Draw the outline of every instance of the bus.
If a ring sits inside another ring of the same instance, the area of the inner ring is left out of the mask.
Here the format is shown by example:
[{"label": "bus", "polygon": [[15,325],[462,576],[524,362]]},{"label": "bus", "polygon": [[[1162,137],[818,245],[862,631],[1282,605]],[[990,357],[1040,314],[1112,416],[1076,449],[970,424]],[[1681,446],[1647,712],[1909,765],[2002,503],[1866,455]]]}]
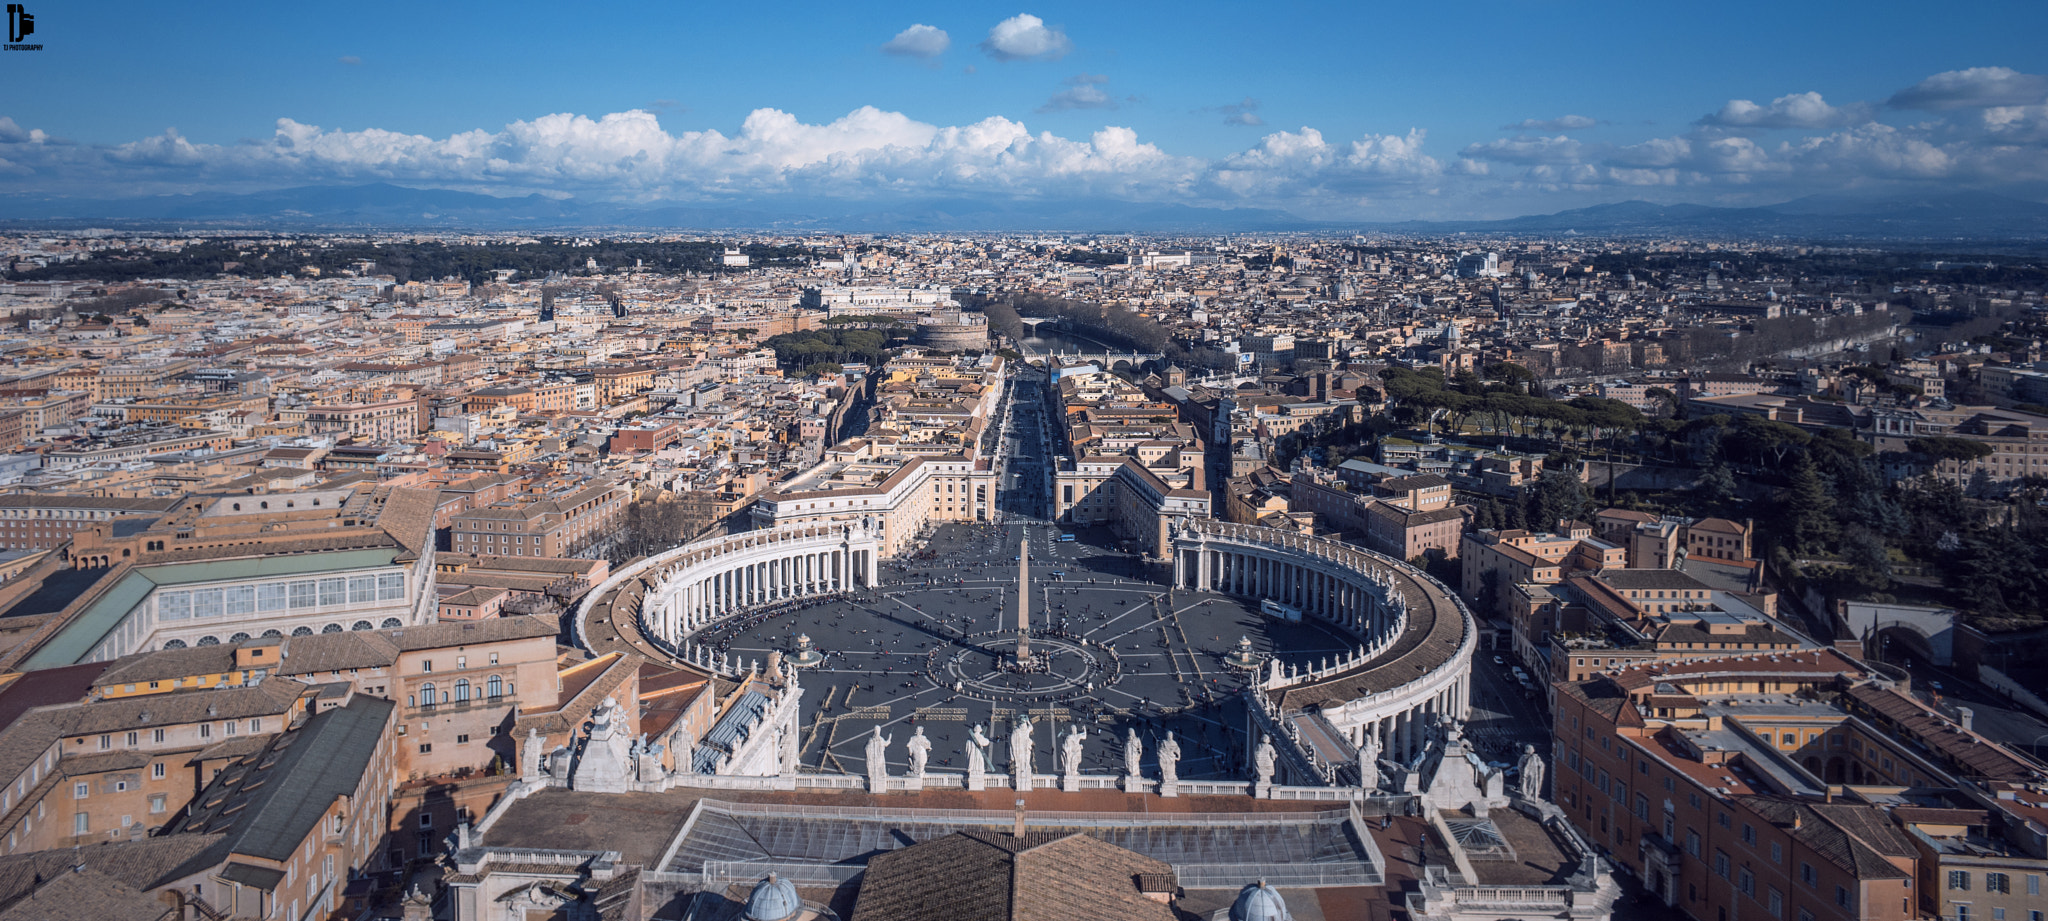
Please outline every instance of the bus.
[{"label": "bus", "polygon": [[1300,622],[1302,618],[1302,612],[1297,608],[1268,599],[1261,602],[1261,610],[1265,615],[1289,622]]},{"label": "bus", "polygon": [[1058,538],[1058,542],[1072,542],[1076,540],[1075,534],[1062,532]]}]

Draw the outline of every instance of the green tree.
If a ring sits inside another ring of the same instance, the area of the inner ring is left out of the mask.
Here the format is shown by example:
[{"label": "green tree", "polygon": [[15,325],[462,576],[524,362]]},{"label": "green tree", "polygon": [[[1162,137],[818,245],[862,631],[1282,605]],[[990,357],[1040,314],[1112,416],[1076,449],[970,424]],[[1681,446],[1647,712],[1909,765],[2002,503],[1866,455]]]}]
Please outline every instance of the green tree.
[{"label": "green tree", "polygon": [[1835,516],[1835,500],[1811,458],[1802,456],[1793,470],[1790,487],[1786,492],[1783,505],[1789,538],[1794,551],[1800,554],[1824,553],[1837,537],[1838,528]]}]

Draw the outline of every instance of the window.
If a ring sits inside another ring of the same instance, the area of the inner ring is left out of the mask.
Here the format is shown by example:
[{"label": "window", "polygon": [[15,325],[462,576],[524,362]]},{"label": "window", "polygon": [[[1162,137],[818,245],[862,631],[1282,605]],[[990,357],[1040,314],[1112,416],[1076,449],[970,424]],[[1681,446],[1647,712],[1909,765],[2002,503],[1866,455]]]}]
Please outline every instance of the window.
[{"label": "window", "polygon": [[419,752],[423,754],[431,753],[432,749],[431,743],[421,743],[419,746]]},{"label": "window", "polygon": [[435,687],[432,683],[426,683],[421,686],[419,691],[421,706],[433,706],[438,703],[437,691]]},{"label": "window", "polygon": [[74,815],[74,835],[84,835],[90,833],[90,819],[88,813],[81,812]]},{"label": "window", "polygon": [[1725,812],[1720,812],[1717,817],[1718,825],[1723,828],[1729,828],[1731,824],[1729,814]]},{"label": "window", "polygon": [[403,600],[405,593],[405,575],[401,573],[385,573],[377,576],[377,584],[378,600],[386,601]]},{"label": "window", "polygon": [[221,589],[209,589],[192,592],[192,617],[197,618],[217,618],[221,616],[223,608],[223,594]]},{"label": "window", "polygon": [[83,782],[78,782],[74,784],[74,798],[79,799],[83,799],[88,797],[90,792],[90,787],[89,783]]},{"label": "window", "polygon": [[316,582],[310,580],[289,582],[290,607],[294,609],[315,607],[318,599],[318,587]]},{"label": "window", "polygon": [[1838,906],[1843,907],[1850,907],[1850,898],[1848,890],[1844,887],[1837,885],[1835,892],[1835,901]]},{"label": "window", "polygon": [[158,602],[158,618],[165,621],[189,619],[191,615],[191,592],[167,592],[159,595]]},{"label": "window", "polygon": [[503,682],[500,676],[494,675],[488,677],[486,684],[486,696],[493,699],[499,698],[503,696]]},{"label": "window", "polygon": [[2026,878],[2026,893],[2030,896],[2039,896],[2041,893],[2040,876],[2035,874],[2029,874]]},{"label": "window", "polygon": [[1956,891],[1970,891],[1970,879],[1969,872],[1965,870],[1951,870],[1948,874],[1948,889]]},{"label": "window", "polygon": [[166,733],[164,729],[159,728],[152,731],[152,739],[154,743],[163,743],[166,738]]},{"label": "window", "polygon": [[458,656],[456,666],[457,670],[466,669],[466,656]]},{"label": "window", "polygon": [[1774,888],[1770,888],[1767,894],[1767,904],[1770,914],[1774,917],[1782,917],[1783,903],[1781,892]]},{"label": "window", "polygon": [[256,609],[256,586],[238,586],[225,589],[223,595],[223,609],[225,614],[231,617],[238,617],[253,614]]},{"label": "window", "polygon": [[1717,849],[1714,859],[1714,872],[1719,876],[1726,879],[1729,875],[1730,863],[1727,854]]},{"label": "window", "polygon": [[1775,841],[1770,844],[1771,859],[1773,863],[1782,863],[1782,845]]},{"label": "window", "polygon": [[336,577],[318,579],[318,601],[321,606],[337,606],[347,603],[347,579]]},{"label": "window", "polygon": [[126,733],[125,740],[125,745],[133,747],[138,744],[139,733],[132,731]]},{"label": "window", "polygon": [[1738,871],[1736,882],[1738,890],[1754,898],[1755,894],[1755,880],[1753,874],[1745,867]]},{"label": "window", "polygon": [[264,583],[256,587],[256,599],[257,609],[262,612],[278,612],[286,609],[288,600],[288,583]]},{"label": "window", "polygon": [[454,701],[459,704],[468,702],[471,695],[471,684],[467,678],[461,678],[456,681],[454,691]]},{"label": "window", "polygon": [[350,577],[347,581],[348,601],[352,604],[373,603],[377,598],[377,582],[376,577],[368,575]]},{"label": "window", "polygon": [[1802,861],[1800,865],[1800,881],[1810,886],[1816,884],[1817,874],[1812,865],[1809,863]]},{"label": "window", "polygon": [[1687,853],[1696,858],[1700,856],[1701,850],[1700,838],[1696,831],[1688,829],[1685,846]]},{"label": "window", "polygon": [[458,744],[467,743],[470,738],[468,734],[459,734],[456,740]]},{"label": "window", "polygon": [[154,794],[149,797],[149,812],[152,814],[161,814],[165,812],[167,808],[167,798],[165,794]]},{"label": "window", "polygon": [[1745,823],[1741,829],[1741,840],[1746,845],[1755,846],[1757,842],[1757,838],[1755,830],[1752,825]]},{"label": "window", "polygon": [[165,764],[161,762],[156,762],[151,765],[151,775],[152,779],[164,779],[167,773]]},{"label": "window", "polygon": [[1984,890],[1988,893],[2010,894],[2010,879],[2008,874],[2000,872],[1986,872],[1985,877],[1985,883]]},{"label": "window", "polygon": [[496,651],[489,654],[488,664],[493,665],[499,664],[499,655]]}]

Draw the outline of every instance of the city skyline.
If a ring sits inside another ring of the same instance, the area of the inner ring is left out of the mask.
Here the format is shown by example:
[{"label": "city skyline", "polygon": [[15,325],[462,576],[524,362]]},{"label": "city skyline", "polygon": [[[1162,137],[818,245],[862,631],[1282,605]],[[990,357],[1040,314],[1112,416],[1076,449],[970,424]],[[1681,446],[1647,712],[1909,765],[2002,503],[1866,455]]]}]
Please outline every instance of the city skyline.
[{"label": "city skyline", "polygon": [[1885,197],[1981,190],[2032,201],[2048,194],[2048,77],[2025,41],[2048,24],[2048,10],[2014,4],[1976,4],[1975,14],[1928,20],[1901,4],[1870,6],[1852,21],[1823,10],[1723,6],[1709,15],[1589,5],[1539,10],[1525,4],[1479,4],[1452,22],[1431,11],[1310,6],[1258,17],[1198,6],[1104,12],[1080,5],[902,5],[883,13],[814,6],[792,15],[741,10],[568,14],[538,6],[467,8],[234,9],[204,17],[126,3],[89,9],[34,4],[39,52],[0,55],[19,94],[0,110],[0,195],[93,198],[372,183],[609,203],[781,207],[829,203],[1111,201],[1279,211],[1323,221],[1496,218],[1627,200],[1757,206],[1824,192]]}]

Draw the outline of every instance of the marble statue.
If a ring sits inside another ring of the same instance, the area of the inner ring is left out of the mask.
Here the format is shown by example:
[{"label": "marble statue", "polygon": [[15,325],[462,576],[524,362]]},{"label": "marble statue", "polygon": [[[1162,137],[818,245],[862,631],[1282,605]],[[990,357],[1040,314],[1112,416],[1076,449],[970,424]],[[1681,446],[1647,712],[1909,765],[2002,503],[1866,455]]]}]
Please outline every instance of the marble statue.
[{"label": "marble statue", "polygon": [[881,734],[880,726],[872,727],[870,737],[867,741],[865,751],[865,763],[868,773],[872,776],[887,776],[886,749],[893,739],[893,736],[886,737]]},{"label": "marble statue", "polygon": [[1033,722],[1028,715],[1015,724],[1011,734],[1010,745],[1010,756],[1013,772],[1021,772],[1028,776],[1033,770],[1032,762],[1034,753],[1033,733],[1034,729]]},{"label": "marble statue", "polygon": [[520,775],[522,781],[531,782],[538,780],[542,774],[541,761],[543,742],[537,728],[531,727],[520,752]]},{"label": "marble statue", "polygon": [[1086,732],[1078,726],[1073,726],[1063,740],[1062,751],[1062,770],[1064,774],[1072,775],[1080,773]]},{"label": "marble statue", "polygon": [[1379,759],[1382,752],[1377,733],[1367,732],[1364,744],[1359,750],[1359,761],[1361,786],[1369,795],[1379,787]]},{"label": "marble statue", "polygon": [[1542,799],[1545,764],[1533,745],[1525,744],[1519,763],[1519,791],[1525,799]]},{"label": "marble statue", "polygon": [[1160,746],[1158,756],[1163,784],[1172,784],[1177,782],[1177,763],[1181,754],[1180,747],[1174,737],[1172,731],[1168,731]]},{"label": "marble statue", "polygon": [[966,752],[968,773],[971,782],[980,780],[986,771],[988,750],[992,744],[981,724],[976,724],[970,729]]},{"label": "marble statue", "polygon": [[1261,741],[1255,751],[1254,758],[1258,784],[1264,786],[1271,783],[1276,764],[1276,753],[1269,736],[1262,736]]},{"label": "marble statue", "polygon": [[784,659],[782,652],[778,650],[772,650],[768,656],[765,675],[769,682],[779,685],[783,683]]},{"label": "marble statue", "polygon": [[1134,729],[1129,727],[1124,745],[1124,762],[1127,776],[1136,777],[1140,775],[1141,769],[1142,745]]},{"label": "marble statue", "polygon": [[922,779],[925,773],[931,743],[924,733],[924,727],[918,726],[906,744],[910,759],[910,775]]}]

